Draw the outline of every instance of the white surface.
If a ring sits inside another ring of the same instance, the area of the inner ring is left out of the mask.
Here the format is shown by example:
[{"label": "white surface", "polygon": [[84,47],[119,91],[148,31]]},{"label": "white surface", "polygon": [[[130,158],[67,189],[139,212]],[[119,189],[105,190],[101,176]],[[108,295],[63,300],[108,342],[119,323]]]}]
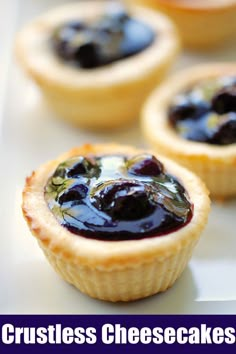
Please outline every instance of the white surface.
[{"label": "white surface", "polygon": [[[38,90],[24,76],[14,61],[10,62],[9,49],[14,31],[33,16],[62,1],[44,0],[33,1],[27,0],[9,2],[0,0],[0,7],[4,6],[5,26],[0,27],[1,46],[4,56],[1,55],[0,68],[1,78],[7,77],[7,80],[0,80],[1,98],[0,115],[3,111],[3,121],[1,135],[1,196],[0,200],[1,214],[0,279],[0,313],[95,313],[148,313],[152,314],[163,313],[236,313],[236,217],[236,201],[223,205],[213,205],[209,223],[188,267],[174,287],[165,293],[144,300],[126,304],[110,304],[91,299],[64,282],[55,274],[44,258],[35,240],[30,234],[21,214],[21,194],[25,177],[41,163],[76,145],[86,142],[100,142],[113,141],[138,145],[144,145],[138,126],[122,132],[107,135],[88,133],[75,129],[55,119],[42,102]],[[175,70],[198,62],[214,60],[234,60],[236,54],[234,42],[222,49],[207,54],[185,53],[176,64]],[[9,74],[6,67],[10,67]]]}]

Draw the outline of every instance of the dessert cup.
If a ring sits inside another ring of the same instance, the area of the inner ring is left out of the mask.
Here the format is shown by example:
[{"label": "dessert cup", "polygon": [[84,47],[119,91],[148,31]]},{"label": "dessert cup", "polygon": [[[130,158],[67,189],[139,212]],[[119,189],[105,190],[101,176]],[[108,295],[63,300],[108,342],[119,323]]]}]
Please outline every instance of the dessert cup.
[{"label": "dessert cup", "polygon": [[179,50],[179,40],[174,26],[165,15],[146,9],[134,6],[129,7],[130,16],[150,27],[156,36],[151,45],[137,54],[94,69],[83,68],[74,66],[58,57],[52,47],[51,40],[52,34],[59,26],[71,21],[87,21],[91,21],[103,15],[106,10],[107,1],[94,1],[89,3],[85,1],[66,5],[56,8],[36,19],[24,27],[18,35],[16,41],[16,55],[21,65],[31,78],[40,88],[44,97],[58,117],[62,117],[69,122],[82,127],[95,130],[102,129],[124,128],[133,121],[137,120],[143,102],[155,85],[162,81],[174,60]]},{"label": "dessert cup", "polygon": [[176,280],[181,275],[192,255],[193,251],[206,224],[209,211],[209,202],[208,193],[204,185],[199,178],[184,168],[161,156],[157,155],[158,159],[164,166],[166,172],[176,177],[185,189],[191,204],[192,212],[192,217],[184,226],[159,236],[146,237],[139,239],[128,239],[121,241],[112,241],[87,237],[71,232],[60,224],[49,208],[45,198],[45,187],[49,179],[53,174],[60,163],[73,157],[80,156],[86,157],[91,156],[101,156],[118,155],[133,156],[144,152],[128,146],[110,145],[87,145],[75,148],[56,159],[45,164],[27,178],[23,194],[23,214],[32,233],[35,237],[51,265],[62,278],[93,298],[115,302],[120,301],[130,301],[146,297],[166,290],[173,285]]},{"label": "dessert cup", "polygon": [[147,140],[153,149],[183,165],[197,174],[206,184],[210,192],[212,197],[222,200],[236,195],[236,144],[222,145],[216,145],[203,142],[193,141],[182,138],[173,128],[168,119],[168,111],[171,103],[175,97],[190,88],[209,79],[216,79],[223,77],[235,76],[236,69],[236,65],[232,63],[216,63],[202,65],[182,71],[171,78],[161,87],[154,91],[145,104],[142,114],[142,128]]}]

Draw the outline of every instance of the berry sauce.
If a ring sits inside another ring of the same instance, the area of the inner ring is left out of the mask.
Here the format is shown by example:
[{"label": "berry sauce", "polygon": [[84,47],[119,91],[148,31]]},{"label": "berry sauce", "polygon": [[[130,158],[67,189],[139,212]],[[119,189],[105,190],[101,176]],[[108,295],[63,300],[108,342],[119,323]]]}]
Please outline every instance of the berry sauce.
[{"label": "berry sauce", "polygon": [[148,25],[136,19],[131,18],[122,6],[110,6],[104,14],[105,15],[88,22],[75,20],[64,23],[55,29],[52,38],[52,45],[57,56],[64,61],[81,68],[88,69],[97,68],[134,55],[140,53],[152,44],[155,38],[155,33]]},{"label": "berry sauce", "polygon": [[208,80],[176,96],[169,109],[168,116],[170,122],[180,136],[188,140],[217,145],[228,145],[236,143],[236,77],[223,77],[223,78]]},{"label": "berry sauce", "polygon": [[175,177],[165,173],[162,163],[150,154],[142,154],[132,157],[117,155],[93,156],[84,157],[80,156],[71,158],[59,165],[45,186],[45,199],[51,211],[60,224],[73,233],[89,238],[110,241],[116,241],[140,239],[157,236],[163,236],[184,226],[191,220],[193,213],[193,207],[184,188]]}]

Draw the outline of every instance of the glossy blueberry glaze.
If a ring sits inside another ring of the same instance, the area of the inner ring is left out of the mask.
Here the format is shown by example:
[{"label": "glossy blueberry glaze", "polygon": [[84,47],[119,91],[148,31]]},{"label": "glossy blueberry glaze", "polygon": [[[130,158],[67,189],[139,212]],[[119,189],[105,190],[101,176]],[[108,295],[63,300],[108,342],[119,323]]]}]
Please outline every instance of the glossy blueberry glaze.
[{"label": "glossy blueberry glaze", "polygon": [[113,6],[108,9],[104,16],[95,19],[91,22],[84,22],[76,20],[65,23],[58,27],[53,34],[52,39],[53,48],[58,56],[64,61],[76,66],[86,69],[91,69],[103,66],[134,55],[144,50],[152,44],[155,38],[155,33],[149,26],[142,22],[129,16],[121,6]]},{"label": "glossy blueberry glaze", "polygon": [[236,143],[236,77],[225,77],[219,79],[209,80],[188,90],[182,94],[178,95],[174,100],[169,109],[168,116],[170,122],[180,136],[186,139],[198,142],[203,142],[216,145],[228,145]]},{"label": "glossy blueberry glaze", "polygon": [[163,166],[153,155],[143,154],[133,157],[129,157],[121,155],[113,155],[81,157],[74,157],[59,165],[45,187],[45,199],[50,209],[60,224],[75,234],[94,239],[113,241],[131,240],[164,235],[183,227],[192,219],[193,207],[183,186],[172,176],[165,173]]}]

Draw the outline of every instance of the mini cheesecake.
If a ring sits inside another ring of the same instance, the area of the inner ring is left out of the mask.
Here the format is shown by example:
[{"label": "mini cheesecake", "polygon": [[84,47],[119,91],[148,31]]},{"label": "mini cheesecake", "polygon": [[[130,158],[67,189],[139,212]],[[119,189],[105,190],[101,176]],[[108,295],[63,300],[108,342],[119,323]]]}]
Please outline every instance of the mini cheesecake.
[{"label": "mini cheesecake", "polygon": [[171,18],[175,23],[179,31],[185,45],[192,48],[196,48],[207,49],[217,45],[224,44],[226,40],[234,37],[236,33],[236,23],[235,19],[236,15],[236,0],[230,0],[168,0],[129,0],[130,3],[141,4],[163,12]]},{"label": "mini cheesecake", "polygon": [[27,179],[23,194],[23,213],[29,227],[52,266],[61,277],[91,297],[114,302],[140,299],[166,290],[173,285],[177,278],[181,275],[192,255],[193,250],[207,221],[210,206],[207,189],[195,175],[164,157],[130,147],[111,144],[109,145],[85,145],[71,150],[58,158],[43,165]]},{"label": "mini cheesecake", "polygon": [[174,26],[165,15],[146,9],[134,6],[125,9],[115,4],[109,5],[107,1],[91,1],[68,4],[54,9],[45,14],[26,25],[18,35],[16,41],[16,54],[22,66],[32,79],[37,83],[49,105],[53,108],[57,115],[79,126],[91,129],[105,129],[123,127],[138,118],[139,112],[143,102],[154,86],[162,80],[179,51],[179,40]]},{"label": "mini cheesecake", "polygon": [[214,198],[223,199],[236,196],[236,65],[232,63],[223,63],[219,64],[206,64],[185,70],[171,78],[151,95],[144,107],[142,124],[144,133],[148,141],[155,150],[173,159],[192,170],[202,178]]}]

